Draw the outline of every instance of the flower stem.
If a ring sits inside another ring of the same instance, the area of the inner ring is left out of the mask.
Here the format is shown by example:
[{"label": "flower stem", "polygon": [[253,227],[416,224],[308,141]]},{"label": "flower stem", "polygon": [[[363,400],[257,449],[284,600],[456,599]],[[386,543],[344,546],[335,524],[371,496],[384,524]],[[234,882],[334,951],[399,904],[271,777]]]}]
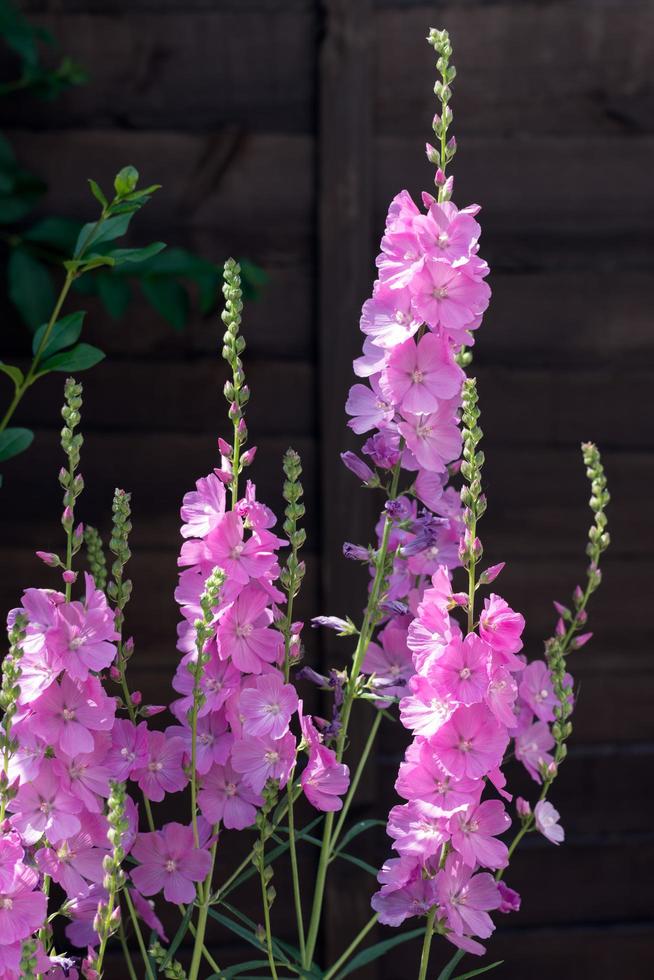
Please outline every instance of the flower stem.
[{"label": "flower stem", "polygon": [[289,846],[291,865],[294,902],[297,923],[298,943],[302,960],[304,960],[305,950],[305,937],[299,873],[295,836],[294,815],[294,802],[290,784],[287,785]]},{"label": "flower stem", "polygon": [[275,964],[272,937],[270,915],[270,906],[268,897],[267,884],[265,872],[265,864],[263,854],[264,839],[262,834],[261,841],[262,848],[259,868],[265,929],[267,953],[271,974],[272,980],[278,980],[278,976]]},{"label": "flower stem", "polygon": [[156,980],[152,969],[143,937],[138,921],[138,917],[130,896],[128,888],[123,890],[131,920],[133,925],[139,948],[144,964],[148,980]]},{"label": "flower stem", "polygon": [[376,716],[371,727],[364,747],[360,757],[353,777],[335,828],[331,840],[330,850],[332,857],[338,839],[341,833],[354,796],[357,789],[381,723],[382,717],[381,711],[376,711]]},{"label": "flower stem", "polygon": [[428,913],[421,955],[420,966],[418,976],[418,980],[426,980],[432,939],[434,931],[434,924],[436,913],[436,905]]},{"label": "flower stem", "polygon": [[124,926],[121,919],[119,926],[119,938],[126,966],[129,974],[130,980],[138,980],[131,956],[126,937]]},{"label": "flower stem", "polygon": [[378,919],[378,913],[375,913],[371,918],[355,937],[344,952],[328,971],[323,976],[323,980],[331,980],[341,967],[346,963],[350,956],[376,924]]},{"label": "flower stem", "polygon": [[[386,515],[380,546],[376,560],[376,572],[368,601],[347,684],[345,685],[344,698],[341,716],[341,726],[337,741],[336,754],[340,762],[345,749],[347,732],[353,703],[355,699],[357,683],[363,661],[375,627],[382,587],[386,577],[386,561],[392,523],[391,517]],[[325,821],[306,948],[306,953],[303,963],[305,969],[309,967],[312,961],[316,947],[324,897],[327,869],[331,852],[334,811],[327,813]],[[397,495],[402,461],[398,461],[394,469],[389,498],[394,500]]]}]

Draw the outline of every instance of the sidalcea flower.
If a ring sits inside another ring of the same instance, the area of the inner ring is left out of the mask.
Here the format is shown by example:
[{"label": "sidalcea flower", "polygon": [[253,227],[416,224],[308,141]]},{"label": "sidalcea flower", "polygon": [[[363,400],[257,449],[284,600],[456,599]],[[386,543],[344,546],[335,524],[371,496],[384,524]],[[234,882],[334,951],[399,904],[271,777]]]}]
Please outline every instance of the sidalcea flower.
[{"label": "sidalcea flower", "polygon": [[427,679],[419,675],[414,675],[408,683],[412,693],[400,701],[400,717],[402,724],[416,735],[429,736],[435,735],[451,717],[456,708],[456,703],[451,700],[445,700]]},{"label": "sidalcea flower", "polygon": [[84,603],[78,601],[59,604],[56,608],[55,624],[47,633],[47,643],[62,660],[71,679],[82,681],[86,680],[90,671],[100,671],[109,667],[115,658],[117,651],[114,641],[118,638],[114,624],[114,615],[103,592],[95,588],[94,579],[85,572],[86,592]]},{"label": "sidalcea flower", "polygon": [[259,531],[244,539],[244,524],[240,515],[233,511],[226,513],[218,525],[201,540],[188,539],[183,545],[178,563],[182,565],[199,565],[207,575],[216,565],[225,571],[228,583],[235,585],[246,585],[251,578],[258,579],[269,573],[275,562],[274,546],[278,540],[267,531]]},{"label": "sidalcea flower", "polygon": [[521,698],[541,721],[552,722],[555,718],[554,709],[558,702],[553,686],[551,675],[546,663],[539,660],[528,664],[523,671],[519,688],[519,693]]},{"label": "sidalcea flower", "polygon": [[311,746],[307,765],[302,773],[300,782],[304,793],[311,805],[322,812],[337,811],[341,809],[343,805],[341,797],[348,791],[350,778],[348,766],[338,762],[335,753],[330,749],[315,741]]},{"label": "sidalcea flower", "polygon": [[177,792],[185,787],[188,781],[182,767],[185,750],[184,742],[180,738],[168,737],[162,732],[148,732],[148,754],[146,763],[141,767],[133,770],[132,775],[147,798],[155,802],[161,802],[164,798],[165,793]]},{"label": "sidalcea flower", "polygon": [[565,833],[563,827],[559,824],[560,815],[550,802],[542,800],[535,805],[534,812],[535,823],[538,830],[544,836],[551,842],[558,845],[565,839]]},{"label": "sidalcea flower", "polygon": [[422,321],[412,308],[411,295],[407,289],[393,289],[380,282],[375,288],[374,295],[364,303],[360,323],[361,329],[381,352],[382,360],[386,349],[392,349],[414,335],[420,327]]},{"label": "sidalcea flower", "polygon": [[115,699],[107,697],[98,678],[90,676],[84,681],[76,683],[68,674],[64,674],[60,683],[55,682],[32,706],[34,712],[25,723],[48,744],[59,746],[64,753],[72,756],[86,752],[92,752],[95,746],[93,731],[109,731],[113,727],[115,712]]},{"label": "sidalcea flower", "polygon": [[[474,329],[475,321],[486,310],[490,297],[490,289],[484,281],[468,274],[472,268],[471,264],[453,268],[448,262],[426,261],[420,270],[414,275],[409,284],[415,310],[434,331],[439,328],[459,344],[465,340],[465,330]],[[482,265],[477,271],[485,272]]]},{"label": "sidalcea flower", "polygon": [[126,719],[116,719],[111,734],[111,746],[104,760],[104,764],[111,773],[113,779],[119,782],[127,780],[134,771],[142,768],[147,765],[148,751],[148,740],[147,725],[144,721],[137,725]]},{"label": "sidalcea flower", "polygon": [[181,511],[181,517],[184,522],[180,532],[183,538],[196,537],[204,537],[217,527],[225,513],[225,491],[223,483],[213,473],[196,481],[196,490],[185,494]]},{"label": "sidalcea flower", "polygon": [[296,742],[293,733],[289,732],[277,741],[269,736],[263,738],[246,737],[235,742],[232,751],[232,764],[235,770],[241,773],[246,781],[255,793],[260,793],[269,779],[278,780],[281,788],[285,786],[295,761]]},{"label": "sidalcea flower", "polygon": [[444,810],[454,810],[461,805],[475,804],[478,800],[481,789],[479,781],[464,777],[456,779],[446,771],[434,752],[428,740],[421,738],[414,741],[407,750],[404,761],[400,766],[395,788],[399,795],[408,800],[422,800],[440,807]]},{"label": "sidalcea flower", "polygon": [[51,762],[44,762],[38,777],[33,782],[24,784],[19,789],[15,798],[9,801],[8,808],[13,814],[11,821],[12,825],[20,834],[24,842],[29,845],[36,843],[45,835],[49,841],[58,841],[76,834],[82,828],[77,814],[83,809],[80,800],[62,787]]},{"label": "sidalcea flower", "polygon": [[387,828],[388,835],[394,839],[393,847],[402,855],[415,855],[423,859],[438,854],[442,846],[449,837],[448,828],[448,820],[456,810],[462,807],[446,810],[439,806],[420,800],[413,800],[408,803],[396,806],[390,811]]},{"label": "sidalcea flower", "polygon": [[202,778],[198,801],[203,816],[212,824],[222,823],[226,829],[242,830],[252,825],[256,817],[256,808],[262,805],[263,801],[260,795],[253,790],[241,773],[236,772],[230,764],[214,765],[208,773]]},{"label": "sidalcea flower", "polygon": [[437,876],[436,883],[438,898],[445,911],[449,928],[458,936],[471,935],[486,939],[492,934],[494,927],[488,912],[498,908],[502,902],[497,884],[492,876],[486,873],[473,874],[460,858],[452,854],[447,858],[444,869]]},{"label": "sidalcea flower", "polygon": [[454,361],[451,349],[444,339],[428,333],[416,344],[413,338],[392,350],[382,376],[381,389],[401,412],[419,415],[430,414],[437,410],[441,401],[450,399],[459,393],[464,375]]},{"label": "sidalcea flower", "polygon": [[[239,690],[241,675],[239,671],[230,660],[220,660],[215,641],[210,641],[206,648],[211,657],[203,667],[200,680],[200,688],[203,698],[198,713],[199,717],[217,711]],[[192,652],[182,658],[173,680],[173,688],[184,696],[170,706],[176,717],[181,721],[186,719],[193,705],[193,696],[194,678],[187,665],[197,662],[197,650],[194,645]]]},{"label": "sidalcea flower", "polygon": [[189,903],[194,901],[196,896],[195,883],[204,880],[211,865],[211,858],[208,851],[194,847],[193,828],[174,822],[164,825],[163,831],[139,834],[132,849],[132,856],[140,863],[130,874],[140,893],[147,897],[163,891],[166,901],[177,903]]},{"label": "sidalcea flower", "polygon": [[95,846],[92,836],[85,830],[67,839],[61,840],[53,847],[43,847],[36,852],[36,862],[40,870],[59,884],[70,897],[88,895],[90,883],[101,884],[104,878],[103,859],[109,852],[108,848],[99,848]]},{"label": "sidalcea flower", "polygon": [[457,778],[464,776],[475,779],[481,778],[500,764],[509,740],[505,728],[499,724],[485,705],[477,704],[468,707],[459,707],[450,720],[445,723],[431,739],[430,743],[448,772]]},{"label": "sidalcea flower", "polygon": [[294,687],[290,684],[285,684],[277,671],[261,675],[255,679],[254,686],[243,690],[239,704],[243,722],[244,735],[263,736],[270,736],[274,739],[280,739],[288,730],[290,720],[298,705],[298,698]]},{"label": "sidalcea flower", "polygon": [[407,918],[426,915],[436,902],[436,885],[433,878],[423,878],[419,875],[400,887],[396,888],[384,887],[372,896],[371,905],[378,914],[380,924],[397,927],[403,923]]},{"label": "sidalcea flower", "polygon": [[[195,763],[197,772],[202,775],[208,772],[214,764],[224,764],[228,759],[235,736],[228,729],[225,713],[222,709],[197,719],[196,757]],[[185,746],[185,758],[189,765],[192,757],[192,730],[187,718],[181,725],[168,727],[165,734],[169,737],[179,737]]]},{"label": "sidalcea flower", "polygon": [[433,259],[446,260],[453,264],[476,253],[481,232],[480,226],[474,217],[480,210],[476,204],[460,210],[450,200],[442,203],[433,202],[429,208],[427,214],[420,214],[415,217],[413,223],[419,241],[427,256]]},{"label": "sidalcea flower", "polygon": [[372,388],[362,384],[355,384],[350,390],[346,405],[346,412],[352,417],[348,424],[356,434],[360,434],[375,428],[381,427],[392,420],[394,413],[393,403],[383,396],[378,386],[373,379]]},{"label": "sidalcea flower", "polygon": [[511,821],[502,802],[498,800],[487,800],[474,807],[467,808],[465,812],[456,813],[451,819],[449,824],[452,846],[460,855],[464,863],[473,869],[479,865],[495,869],[505,867],[508,862],[508,848],[503,842],[496,840],[497,836],[503,833],[509,828]]},{"label": "sidalcea flower", "polygon": [[371,642],[368,646],[362,667],[363,673],[374,674],[373,689],[382,699],[375,703],[382,708],[390,702],[383,700],[383,696],[394,698],[400,697],[405,693],[407,683],[414,671],[411,653],[408,648],[406,630],[392,622],[378,635],[379,643]]},{"label": "sidalcea flower", "polygon": [[487,691],[489,683],[489,669],[492,653],[491,648],[476,633],[470,633],[463,639],[455,636],[445,648],[441,657],[433,663],[433,670],[427,669],[427,676],[438,693],[443,697],[450,696],[466,706],[482,701]]},{"label": "sidalcea flower", "polygon": [[252,585],[244,589],[222,617],[218,631],[218,646],[219,654],[222,659],[230,658],[235,667],[244,672],[256,674],[261,673],[264,663],[274,663],[279,659],[283,646],[283,639],[278,631],[270,628],[272,616],[269,610],[269,597],[263,588]]},{"label": "sidalcea flower", "polygon": [[399,433],[404,437],[407,447],[415,457],[419,466],[431,471],[438,472],[444,471],[447,464],[456,458],[461,450],[461,434],[456,422],[455,403],[450,400],[442,402],[438,409],[431,414],[419,415],[405,413],[404,420],[398,424]]},{"label": "sidalcea flower", "polygon": [[[525,621],[522,615],[513,611],[503,599],[492,592],[490,597],[485,599],[484,607],[479,620],[479,634],[497,652],[507,655],[515,654],[522,649],[521,635],[524,629]],[[512,669],[519,669],[520,660],[516,662],[516,658],[510,658],[508,662]]]},{"label": "sidalcea flower", "polygon": [[530,725],[524,730],[515,735],[515,756],[518,761],[522,762],[529,773],[536,782],[541,782],[540,768],[546,766],[553,762],[553,758],[548,751],[555,746],[555,741],[547,724],[539,721]]},{"label": "sidalcea flower", "polygon": [[12,880],[5,885],[0,892],[0,944],[6,946],[29,937],[43,925],[47,912],[47,898],[44,892],[35,889],[39,881],[39,876],[35,871],[21,863],[17,863]]}]

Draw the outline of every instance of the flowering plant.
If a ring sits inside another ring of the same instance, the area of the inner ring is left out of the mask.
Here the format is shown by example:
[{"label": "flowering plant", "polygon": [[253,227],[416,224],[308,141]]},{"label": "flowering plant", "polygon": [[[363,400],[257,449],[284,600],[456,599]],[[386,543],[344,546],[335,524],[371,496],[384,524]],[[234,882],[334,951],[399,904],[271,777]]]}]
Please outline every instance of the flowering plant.
[{"label": "flowering plant", "polygon": [[[65,554],[37,553],[62,579],[62,589],[27,589],[8,619],[10,650],[3,663],[0,798],[0,977],[103,977],[110,944],[120,944],[128,977],[227,978],[249,975],[339,980],[401,943],[422,938],[418,980],[426,978],[432,941],[437,934],[456,947],[439,980],[451,978],[464,953],[480,955],[495,926],[490,913],[518,910],[521,898],[503,879],[522,837],[537,831],[557,845],[565,836],[549,796],[571,736],[574,690],[566,659],[588,641],[586,605],[601,581],[599,561],[609,542],[604,511],[609,499],[598,450],[586,443],[582,453],[592,487],[587,579],[568,607],[556,604],[559,619],[542,658],[528,662],[522,652],[523,617],[495,592],[477,598],[502,572],[503,564],[483,568],[478,525],[486,509],[476,383],[464,374],[490,295],[487,263],[479,256],[478,206],[455,207],[449,166],[455,155],[450,98],[455,71],[447,32],[433,30],[428,37],[438,56],[440,114],[433,119],[437,146],[427,145],[427,156],[436,169],[436,194],[423,193],[421,209],[404,190],[391,202],[377,262],[378,278],[362,312],[363,350],[346,406],[352,430],[367,437],[360,456],[345,452],[343,462],[364,485],[385,497],[373,545],[344,544],[345,555],[368,566],[371,581],[361,624],[333,616],[316,616],[312,625],[334,629],[355,644],[348,667],[323,674],[301,664],[303,623],[294,620],[294,603],[305,575],[301,459],[292,449],[284,455],[284,522],[278,534],[275,515],[241,477],[254,460],[244,415],[250,395],[244,372],[239,265],[229,259],[224,268],[223,356],[232,374],[225,386],[232,440],[219,439],[220,464],[184,497],[179,558],[177,666],[167,724],[152,723],[166,708],[144,704],[126,676],[135,645],[127,633],[130,494],[115,491],[110,570],[98,532],[78,523],[81,385],[66,381],[62,429]],[[412,736],[395,783],[400,802],[385,822],[394,853],[378,872],[349,852],[351,842],[379,820],[348,825],[349,811],[381,725],[396,718]],[[371,897],[373,915],[334,963],[321,968],[316,959],[327,875],[336,858],[354,861],[377,875],[379,887]],[[281,859],[289,860],[298,945],[274,938],[275,872]],[[222,969],[205,942],[210,918],[254,948],[259,958]],[[533,805],[507,790],[506,764],[515,756],[538,785]],[[261,922],[254,921],[232,904],[232,894],[251,877],[259,879]],[[375,713],[364,748],[356,760],[348,754],[348,737],[362,701]],[[314,684],[331,700],[327,718],[309,713],[296,685]],[[307,906],[307,876],[300,873],[298,849],[306,844],[319,847],[318,867]],[[412,917],[419,927],[364,947],[374,924],[398,927]],[[247,857],[233,868],[228,842],[232,831],[253,835]],[[155,805],[179,793],[175,821],[161,823]],[[304,827],[296,822],[296,805],[302,794],[318,815]],[[179,913],[176,933],[169,940],[159,914]],[[188,964],[177,955],[187,934],[191,936]],[[88,560],[83,576],[76,567],[85,540]],[[496,964],[464,974],[476,977]]]}]

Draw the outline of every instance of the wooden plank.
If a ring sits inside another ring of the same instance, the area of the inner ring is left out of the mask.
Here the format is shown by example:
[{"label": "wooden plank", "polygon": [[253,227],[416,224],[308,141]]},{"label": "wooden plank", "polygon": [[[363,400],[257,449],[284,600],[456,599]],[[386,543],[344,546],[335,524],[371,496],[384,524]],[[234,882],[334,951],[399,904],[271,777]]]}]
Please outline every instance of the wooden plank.
[{"label": "wooden plank", "polygon": [[[654,206],[649,186],[649,166],[654,150],[654,137],[645,135],[626,140],[620,136],[609,138],[590,136],[559,139],[538,135],[527,139],[468,136],[460,141],[454,167],[456,199],[461,206],[471,200],[483,203],[481,220],[486,240],[500,230],[503,234],[524,231],[574,235],[582,228],[585,234],[610,235],[615,233],[650,232]],[[390,199],[405,186],[415,195],[431,186],[433,169],[427,162],[421,145],[429,133],[423,133],[420,138],[379,137],[374,145],[378,165],[375,197],[379,230]],[[597,161],[613,161],[620,156],[620,181],[607,180],[606,171]],[[628,196],[624,194],[624,186],[631,188]],[[609,294],[606,281],[602,293]]]},{"label": "wooden plank", "polygon": [[557,138],[587,134],[626,134],[652,132],[654,125],[654,92],[650,83],[649,67],[654,57],[654,11],[649,4],[604,3],[593,6],[558,0],[548,3],[443,3],[436,14],[422,6],[406,10],[407,5],[390,4],[375,12],[376,130],[383,135],[407,135],[418,143],[428,135],[435,108],[433,89],[435,74],[433,51],[423,42],[429,26],[446,27],[451,35],[458,74],[453,90],[454,134],[465,139],[470,134],[516,136],[552,134]]},{"label": "wooden plank", "polygon": [[56,37],[61,50],[90,71],[89,84],[68,91],[55,102],[37,102],[31,94],[3,102],[0,114],[3,126],[28,124],[49,129],[74,126],[197,130],[232,124],[248,130],[275,132],[308,132],[313,129],[316,11],[309,4],[289,9],[281,5],[259,8],[197,9],[191,17],[183,3],[163,17],[159,8],[149,13],[130,10],[129,17],[120,16],[113,5],[105,12],[94,12],[86,3],[77,14],[51,9],[37,15],[33,21]]},{"label": "wooden plank", "polygon": [[160,232],[170,240],[172,230],[178,227],[228,232],[231,250],[236,254],[251,254],[253,238],[258,242],[258,255],[271,259],[292,250],[297,257],[311,252],[313,191],[313,141],[309,136],[260,134],[249,135],[232,128],[219,127],[202,135],[160,131],[146,133],[110,130],[67,130],[64,140],[59,132],[34,132],[16,129],[5,133],[22,163],[47,181],[50,186],[39,211],[83,217],[97,213],[86,180],[91,176],[108,189],[117,170],[129,162],[140,170],[144,182],[157,181],[166,189],[156,194],[139,221],[139,234]]},{"label": "wooden plank", "polygon": [[[212,358],[190,357],[184,360],[111,359],[85,380],[83,425],[85,430],[140,431],[212,433],[225,428],[227,405],[221,390],[228,372],[217,350]],[[247,410],[247,420],[252,441],[274,435],[288,439],[313,435],[316,423],[313,398],[314,380],[313,365],[305,362],[249,359],[246,368],[247,381],[252,393]],[[62,400],[62,374],[51,374],[29,392],[21,406],[21,421],[30,426],[57,423]],[[214,324],[217,335],[219,322],[217,318]]]},{"label": "wooden plank", "polygon": [[[575,925],[570,927],[517,929],[510,926],[511,917],[507,917],[507,926],[502,916],[497,932],[487,944],[488,953],[482,960],[468,956],[461,962],[461,971],[473,970],[501,958],[504,962],[496,973],[504,980],[549,980],[553,975],[569,979],[591,975],[594,980],[613,980],[617,977],[637,979],[644,977],[654,950],[654,925],[649,921],[631,925],[620,922],[612,925]],[[419,939],[392,950],[382,958],[380,977],[384,980],[402,980],[417,975],[420,947]],[[433,945],[432,976],[445,966],[453,952],[451,945],[438,939]],[[392,937],[394,930],[379,930],[378,939]],[[408,931],[414,920],[404,926]]]},{"label": "wooden plank", "polygon": [[[372,5],[370,0],[326,0],[323,7],[324,31],[320,54],[319,211],[320,253],[319,338],[321,438],[321,473],[326,490],[322,498],[322,558],[324,611],[337,612],[351,597],[355,571],[344,564],[340,552],[347,518],[355,517],[359,527],[372,526],[375,503],[357,488],[350,473],[340,464],[339,455],[353,440],[344,439],[343,407],[351,378],[350,360],[360,351],[361,337],[356,327],[362,302],[370,288],[372,197]],[[341,936],[348,921],[366,921],[366,896],[356,889],[343,890],[338,874],[329,874],[323,923],[323,944],[328,957],[341,945]],[[374,794],[374,770],[369,766],[361,790],[364,800]],[[360,751],[366,732],[354,727],[349,736],[353,752]],[[332,635],[323,637],[328,660],[337,646]],[[362,980],[375,975],[365,968],[357,972]]]},{"label": "wooden plank", "polygon": [[[88,433],[82,452],[82,467],[86,488],[79,507],[79,519],[105,527],[109,515],[114,487],[121,486],[133,493],[134,547],[164,547],[177,542],[178,513],[183,494],[192,487],[198,478],[211,472],[219,462],[215,436],[174,433],[145,432],[127,435],[110,433]],[[13,523],[5,528],[4,545],[30,545],[47,550],[60,543],[59,519],[61,491],[57,481],[61,460],[58,433],[38,431],[32,451],[16,458],[12,467],[5,467],[5,491],[12,502]],[[248,475],[257,483],[259,497],[281,514],[282,457],[289,444],[289,439],[272,437],[257,441],[260,450]],[[292,441],[303,459],[303,482],[307,499],[316,498],[316,446],[312,439],[298,437]],[[314,509],[308,516],[307,529],[310,546],[315,547],[317,516]],[[35,466],[43,477],[38,482],[34,480]],[[226,425],[221,433],[227,437]]]}]

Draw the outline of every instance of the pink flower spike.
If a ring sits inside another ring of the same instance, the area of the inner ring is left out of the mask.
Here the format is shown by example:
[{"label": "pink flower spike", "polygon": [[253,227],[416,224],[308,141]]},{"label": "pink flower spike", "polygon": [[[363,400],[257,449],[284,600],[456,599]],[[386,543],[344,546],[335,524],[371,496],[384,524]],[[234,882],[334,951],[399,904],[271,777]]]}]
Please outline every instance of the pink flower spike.
[{"label": "pink flower spike", "polygon": [[252,688],[245,689],[241,696],[239,705],[243,720],[244,735],[263,736],[269,735],[274,739],[278,739],[288,731],[290,719],[297,708],[298,696],[292,684],[284,684],[282,676],[277,672],[271,672],[257,677]]},{"label": "pink flower spike", "polygon": [[163,889],[165,900],[174,903],[189,903],[194,901],[196,896],[195,883],[204,880],[212,863],[208,851],[195,848],[192,828],[175,822],[165,825],[162,831],[139,834],[132,849],[132,855],[140,864],[131,871],[132,879],[143,896],[152,896]]},{"label": "pink flower spike", "polygon": [[534,809],[534,816],[537,829],[551,842],[557,845],[563,842],[565,838],[565,833],[563,828],[559,822],[560,816],[557,810],[547,800],[541,800],[536,805]]}]

